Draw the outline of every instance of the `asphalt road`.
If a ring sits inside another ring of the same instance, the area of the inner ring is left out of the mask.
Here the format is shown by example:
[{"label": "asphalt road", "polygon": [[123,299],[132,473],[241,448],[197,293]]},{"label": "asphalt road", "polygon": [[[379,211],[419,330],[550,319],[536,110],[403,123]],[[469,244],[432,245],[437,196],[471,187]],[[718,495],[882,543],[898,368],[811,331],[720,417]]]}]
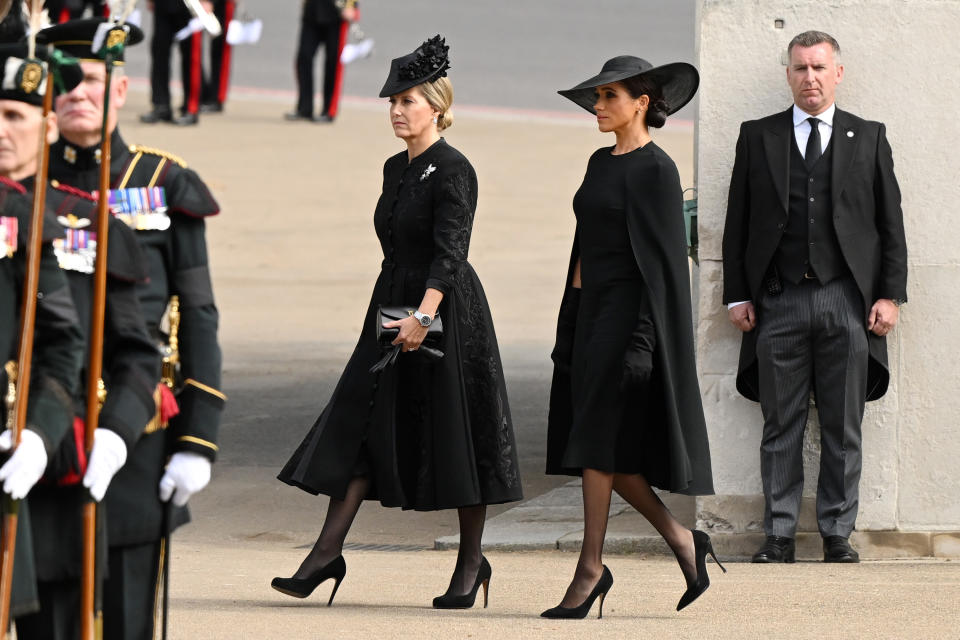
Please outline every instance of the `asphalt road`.
[{"label": "asphalt road", "polygon": [[[377,43],[372,57],[349,65],[345,74],[344,94],[376,98],[383,83],[392,58],[409,53],[425,39],[440,32],[451,47],[451,72],[460,104],[569,111],[578,109],[556,94],[557,89],[568,88],[597,73],[604,61],[616,55],[633,54],[657,64],[675,61],[694,62],[695,0],[528,0],[479,2],[472,0],[361,0],[361,29]],[[293,0],[246,0],[240,4],[249,15],[263,19],[263,37],[258,45],[235,47],[233,81],[236,85],[268,89],[294,89],[293,62],[297,46],[301,3]],[[142,78],[148,76],[149,46],[142,46],[128,53],[130,74]],[[676,117],[693,119],[695,103],[684,108]],[[149,17],[144,24],[149,39],[152,27]]]}]

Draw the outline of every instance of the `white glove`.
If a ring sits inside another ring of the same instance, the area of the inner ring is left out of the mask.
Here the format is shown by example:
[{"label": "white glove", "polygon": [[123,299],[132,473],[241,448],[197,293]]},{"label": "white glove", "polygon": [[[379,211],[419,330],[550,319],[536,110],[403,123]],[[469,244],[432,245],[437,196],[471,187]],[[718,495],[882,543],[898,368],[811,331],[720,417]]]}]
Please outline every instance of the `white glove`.
[{"label": "white glove", "polygon": [[127,457],[127,448],[122,438],[114,432],[103,428],[96,428],[94,432],[94,443],[83,480],[83,486],[87,488],[94,500],[98,502],[102,500],[113,477],[123,466]]},{"label": "white glove", "polygon": [[[3,491],[15,500],[23,499],[42,476],[45,470],[48,459],[42,439],[37,433],[30,429],[24,429],[21,433],[21,442],[8,460],[0,469],[0,479],[3,483]],[[12,446],[12,434],[11,430],[5,430],[0,436],[0,451],[9,451]]]},{"label": "white glove", "polygon": [[199,454],[191,452],[177,452],[172,455],[168,463],[164,474],[159,483],[159,496],[162,502],[167,502],[173,496],[173,503],[177,506],[184,506],[192,495],[206,487],[211,477],[211,463],[207,458]]}]

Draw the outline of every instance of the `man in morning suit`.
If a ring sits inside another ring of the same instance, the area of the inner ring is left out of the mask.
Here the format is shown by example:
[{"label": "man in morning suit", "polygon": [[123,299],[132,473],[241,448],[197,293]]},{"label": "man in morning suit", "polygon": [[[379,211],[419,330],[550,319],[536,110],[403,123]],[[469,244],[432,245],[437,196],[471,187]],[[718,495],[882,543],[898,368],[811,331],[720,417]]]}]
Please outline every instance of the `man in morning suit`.
[{"label": "man in morning suit", "polygon": [[802,446],[811,389],[815,396],[821,428],[821,454],[816,506],[825,562],[856,562],[860,559],[847,540],[855,526],[861,465],[861,426],[865,401],[882,397],[889,381],[885,337],[897,324],[899,308],[906,300],[907,254],[899,191],[883,123],[867,121],[835,107],[835,89],[844,77],[838,42],[825,32],[807,31],[789,43],[787,77],[795,103],[787,111],[742,124],[732,173],[723,241],[724,295],[730,320],[743,333],[736,389],[749,400],[759,400],[764,420],[761,448],[761,474],[765,499],[765,543],[753,557],[754,562],[794,562],[794,542],[803,484]]}]

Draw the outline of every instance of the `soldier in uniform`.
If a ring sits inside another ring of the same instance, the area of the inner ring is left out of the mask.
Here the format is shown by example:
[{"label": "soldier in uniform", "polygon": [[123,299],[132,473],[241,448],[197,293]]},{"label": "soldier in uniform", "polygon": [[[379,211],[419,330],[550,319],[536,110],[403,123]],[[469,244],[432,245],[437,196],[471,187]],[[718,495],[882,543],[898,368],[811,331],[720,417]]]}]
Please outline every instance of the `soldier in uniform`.
[{"label": "soldier in uniform", "polygon": [[[179,116],[174,119],[169,88],[171,51],[177,32],[187,26],[192,16],[183,0],[148,0],[147,6],[154,15],[154,30],[151,41],[151,58],[150,73],[152,110],[140,116],[140,120],[145,123],[168,122],[184,126],[197,125],[203,86],[202,59],[203,31],[196,32],[179,42],[181,66],[181,80],[184,94]],[[210,0],[201,0],[201,4],[209,13],[213,8]],[[89,56],[89,50],[84,55]]]},{"label": "soldier in uniform", "polygon": [[[205,218],[219,212],[219,206],[204,183],[181,159],[163,151],[125,143],[116,127],[117,113],[126,98],[127,79],[121,75],[113,78],[107,123],[112,140],[111,183],[115,209],[134,230],[149,262],[149,283],[138,288],[149,331],[155,340],[166,342],[168,338],[161,329],[161,318],[174,295],[179,301],[179,377],[176,383],[179,414],[169,422],[169,426],[141,439],[107,496],[111,570],[105,593],[105,638],[151,638],[152,617],[162,537],[163,501],[172,498],[174,505],[184,506],[190,495],[206,487],[218,449],[216,442],[220,419],[226,398],[220,389],[221,355],[217,340],[218,312],[214,302],[205,239]],[[103,61],[91,59],[90,43],[99,22],[88,20],[51,27],[38,36],[81,59],[85,81],[56,100],[61,137],[51,148],[50,177],[83,190],[97,186],[98,165],[95,153],[100,137],[105,76]],[[170,519],[172,527],[186,521],[186,509],[177,509]]]},{"label": "soldier in uniform", "polygon": [[[101,501],[111,480],[123,464],[155,412],[154,390],[159,376],[160,356],[147,333],[135,286],[146,277],[146,261],[134,235],[124,224],[111,220],[103,350],[103,381],[105,393],[90,455],[87,459],[82,440],[88,379],[84,365],[71,383],[73,419],[62,429],[59,440],[52,442],[43,480],[29,491],[32,537],[40,611],[16,618],[18,638],[74,638],[78,631],[82,547],[82,507],[88,496]],[[44,226],[57,236],[52,244],[76,311],[72,321],[85,342],[89,343],[92,308],[92,278],[96,253],[95,199],[88,193],[62,185],[35,185],[39,138],[43,119],[40,105],[46,84],[28,85],[24,79],[38,76],[30,67],[39,63],[26,59],[26,45],[5,45],[0,51],[0,67],[9,77],[3,79],[0,94],[1,135],[0,190],[11,207],[18,199],[32,202],[33,189],[45,188],[50,222]],[[48,142],[56,137],[56,115],[47,116]],[[79,68],[75,78],[67,87],[80,83]]]},{"label": "soldier in uniform", "polygon": [[[340,57],[347,40],[349,24],[357,19],[357,0],[303,0],[298,49],[295,65],[298,88],[298,98],[296,110],[283,115],[288,120],[305,120],[330,123],[336,118],[341,92],[343,67]],[[320,115],[316,118],[313,113],[314,97],[314,60],[321,45],[324,49],[323,94],[324,101]]]},{"label": "soldier in uniform", "polygon": [[[33,329],[33,351],[26,423],[19,446],[11,453],[13,416],[0,411],[7,428],[0,435],[0,483],[5,494],[14,500],[22,500],[38,481],[64,438],[70,432],[73,419],[73,395],[80,371],[83,340],[78,325],[78,316],[72,301],[64,272],[59,268],[51,242],[58,231],[50,225],[45,225],[40,258],[36,314]],[[8,411],[12,410],[16,392],[20,316],[32,201],[26,196],[26,190],[14,180],[0,177],[0,358],[4,364],[0,369],[0,396],[5,396]],[[39,607],[28,504],[20,503],[10,615],[14,617],[36,612]],[[8,136],[7,90],[0,90],[0,141]],[[6,173],[21,163],[13,154],[0,154],[0,172]],[[36,150],[38,140],[34,138],[26,141]]]},{"label": "soldier in uniform", "polygon": [[204,113],[222,113],[229,87],[232,52],[232,47],[227,41],[227,31],[236,9],[236,0],[213,0],[213,13],[222,26],[223,32],[218,36],[210,39],[210,75],[204,79],[203,98],[200,109]]}]

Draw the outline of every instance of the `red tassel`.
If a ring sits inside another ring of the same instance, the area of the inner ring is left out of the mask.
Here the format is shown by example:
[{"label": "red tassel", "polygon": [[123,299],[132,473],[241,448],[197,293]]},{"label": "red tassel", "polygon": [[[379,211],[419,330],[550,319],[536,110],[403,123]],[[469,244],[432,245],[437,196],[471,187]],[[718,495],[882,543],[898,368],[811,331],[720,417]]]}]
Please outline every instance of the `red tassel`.
[{"label": "red tassel", "polygon": [[160,383],[158,386],[160,390],[161,397],[160,404],[160,416],[162,424],[166,425],[170,420],[180,413],[179,407],[175,397],[171,389],[166,384]]}]

